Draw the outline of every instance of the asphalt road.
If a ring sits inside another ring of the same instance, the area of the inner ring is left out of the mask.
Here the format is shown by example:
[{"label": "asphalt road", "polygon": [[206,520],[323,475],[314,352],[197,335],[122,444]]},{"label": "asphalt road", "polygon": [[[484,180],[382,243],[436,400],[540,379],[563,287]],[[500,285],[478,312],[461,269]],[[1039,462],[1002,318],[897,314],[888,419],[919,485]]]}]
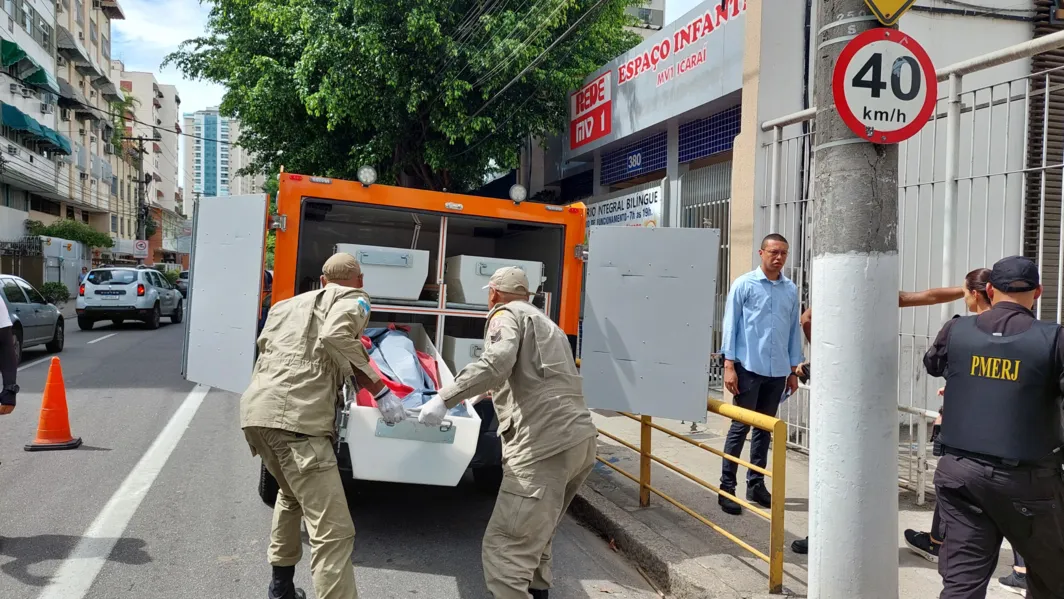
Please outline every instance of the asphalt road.
[{"label": "asphalt road", "polygon": [[[19,376],[21,391],[15,413],[0,418],[0,595],[6,599],[191,599],[262,599],[270,576],[265,556],[271,513],[256,496],[258,462],[250,454],[239,433],[236,395],[211,390],[205,397],[180,376],[182,327],[169,325],[152,332],[131,323],[118,328],[101,325],[87,333],[68,326],[67,347],[60,355],[73,434],[85,442],[77,451],[25,452],[22,447],[34,438],[50,356],[41,350],[27,350]],[[482,582],[479,544],[494,501],[465,483],[453,489],[364,484],[350,500],[358,535],[354,559],[361,598],[489,599]],[[568,519],[560,530],[554,548],[556,587],[550,595],[555,599],[600,597],[657,598],[635,569],[588,531]],[[313,596],[309,575],[309,548],[306,544],[296,580]]]}]

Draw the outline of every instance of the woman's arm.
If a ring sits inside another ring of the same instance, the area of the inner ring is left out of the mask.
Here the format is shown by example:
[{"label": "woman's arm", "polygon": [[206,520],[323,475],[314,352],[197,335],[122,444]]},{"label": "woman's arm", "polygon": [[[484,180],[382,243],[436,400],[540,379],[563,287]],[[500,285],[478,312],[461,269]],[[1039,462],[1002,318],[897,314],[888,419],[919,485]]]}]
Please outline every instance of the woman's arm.
[{"label": "woman's arm", "polygon": [[964,296],[964,291],[962,287],[952,287],[950,288],[938,288],[930,289],[918,292],[911,292],[903,291],[899,292],[899,307],[912,307],[933,305],[951,302],[960,299]]}]

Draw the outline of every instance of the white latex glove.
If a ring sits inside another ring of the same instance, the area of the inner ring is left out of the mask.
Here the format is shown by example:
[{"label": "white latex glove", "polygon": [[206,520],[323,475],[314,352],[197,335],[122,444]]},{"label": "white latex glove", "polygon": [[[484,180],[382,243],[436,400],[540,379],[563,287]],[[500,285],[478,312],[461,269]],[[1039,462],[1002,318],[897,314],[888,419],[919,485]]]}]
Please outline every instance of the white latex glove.
[{"label": "white latex glove", "polygon": [[405,419],[406,415],[402,401],[389,389],[384,392],[381,396],[375,397],[378,409],[384,421],[388,424],[395,424]]},{"label": "white latex glove", "polygon": [[433,398],[421,406],[420,412],[418,418],[419,423],[429,426],[439,426],[442,422],[447,413],[447,409],[443,399],[439,395],[435,395]]}]

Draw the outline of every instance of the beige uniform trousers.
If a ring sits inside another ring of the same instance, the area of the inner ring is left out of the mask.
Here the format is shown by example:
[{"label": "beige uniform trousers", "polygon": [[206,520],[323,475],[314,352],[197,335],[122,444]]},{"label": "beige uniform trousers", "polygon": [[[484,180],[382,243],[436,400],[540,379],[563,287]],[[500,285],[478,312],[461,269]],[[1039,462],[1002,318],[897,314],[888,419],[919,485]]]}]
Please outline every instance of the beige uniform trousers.
[{"label": "beige uniform trousers", "polygon": [[482,546],[482,559],[487,589],[495,599],[529,599],[529,589],[549,589],[552,583],[551,558],[552,542],[555,532],[575,494],[588,477],[595,462],[597,443],[593,437],[556,455],[525,465],[504,467],[504,477],[493,513],[487,527]]},{"label": "beige uniform trousers", "polygon": [[244,429],[246,439],[262,459],[267,469],[277,481],[280,489],[276,499],[268,558],[271,566],[293,566],[302,557],[301,520],[305,520],[311,548],[311,565],[313,585],[317,599],[354,599],[358,597],[352,561],[355,531],[342,485],[332,444],[327,437],[307,437],[279,429],[249,427]]}]

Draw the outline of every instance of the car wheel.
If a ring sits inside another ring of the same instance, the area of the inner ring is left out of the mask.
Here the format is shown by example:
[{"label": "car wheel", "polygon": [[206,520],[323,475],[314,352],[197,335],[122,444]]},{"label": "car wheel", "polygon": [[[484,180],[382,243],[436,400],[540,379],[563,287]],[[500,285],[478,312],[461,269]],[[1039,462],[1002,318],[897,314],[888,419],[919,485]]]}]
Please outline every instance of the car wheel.
[{"label": "car wheel", "polygon": [[260,497],[265,504],[271,508],[275,507],[276,498],[279,490],[279,486],[276,480],[262,463],[260,466],[260,478],[258,488],[258,492]]},{"label": "car wheel", "polygon": [[21,327],[16,327],[14,333],[14,346],[16,363],[20,363],[22,359],[23,339],[23,335]]},{"label": "car wheel", "polygon": [[503,470],[501,465],[499,466],[491,466],[477,467],[472,469],[473,479],[475,486],[481,491],[492,494],[497,493],[502,482],[503,478]]},{"label": "car wheel", "polygon": [[170,322],[173,324],[180,324],[183,319],[183,302],[179,301],[173,313],[170,318]]},{"label": "car wheel", "polygon": [[91,319],[87,317],[83,316],[79,316],[77,320],[79,328],[84,331],[88,331],[93,329],[95,322]]},{"label": "car wheel", "polygon": [[158,329],[160,325],[161,313],[160,307],[157,303],[153,308],[152,312],[149,318],[146,322],[148,328],[153,330]]},{"label": "car wheel", "polygon": [[54,353],[58,353],[63,350],[65,343],[65,330],[63,318],[59,318],[56,324],[56,326],[52,340],[46,344],[47,351]]}]

